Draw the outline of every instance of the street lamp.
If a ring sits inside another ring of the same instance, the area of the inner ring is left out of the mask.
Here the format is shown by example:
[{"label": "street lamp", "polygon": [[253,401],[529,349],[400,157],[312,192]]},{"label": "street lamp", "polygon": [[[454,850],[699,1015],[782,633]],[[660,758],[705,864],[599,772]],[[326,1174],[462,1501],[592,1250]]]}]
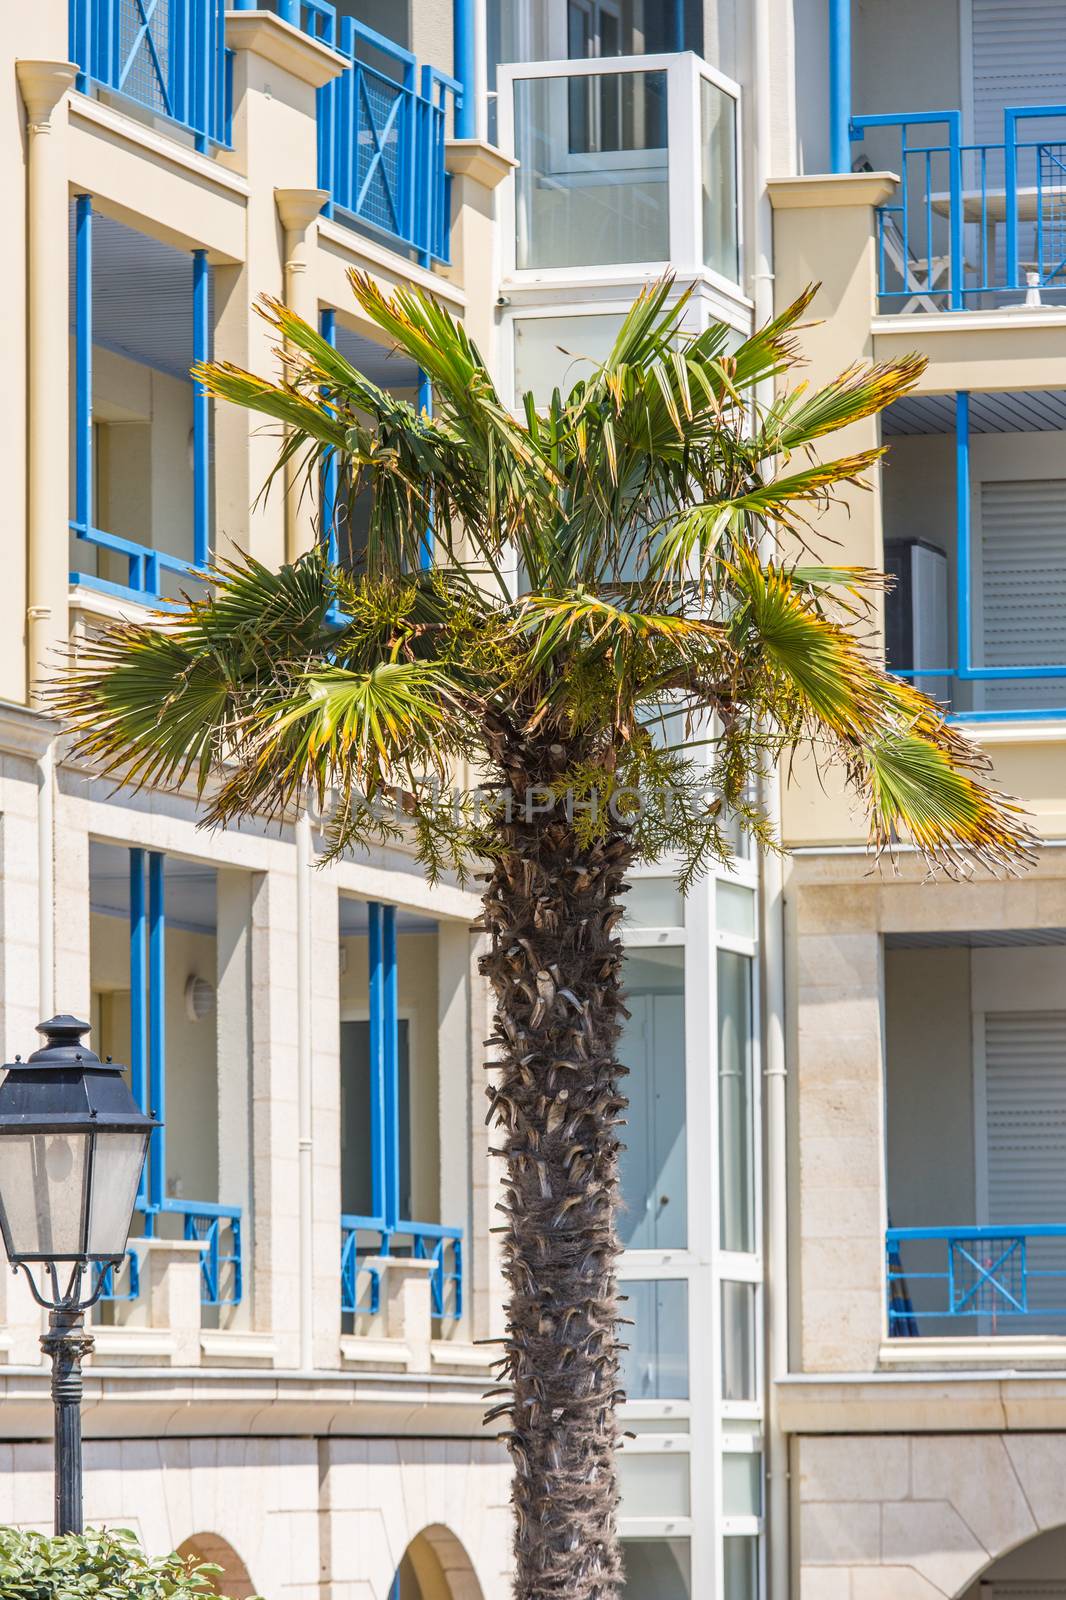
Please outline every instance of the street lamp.
[{"label": "street lamp", "polygon": [[[0,1228],[12,1269],[23,1268],[36,1301],[49,1312],[49,1327],[40,1344],[52,1363],[52,1395],[55,1412],[55,1533],[82,1531],[81,1363],[94,1344],[84,1328],[84,1313],[100,1298],[109,1266],[117,1267],[124,1257],[150,1135],[158,1123],[138,1108],[117,1064],[102,1061],[80,1041],[90,1026],[69,1015],[59,1015],[37,1026],[47,1042],[27,1059],[8,1064],[0,1090]],[[43,1294],[31,1270],[38,1264],[45,1268],[46,1288]]]}]

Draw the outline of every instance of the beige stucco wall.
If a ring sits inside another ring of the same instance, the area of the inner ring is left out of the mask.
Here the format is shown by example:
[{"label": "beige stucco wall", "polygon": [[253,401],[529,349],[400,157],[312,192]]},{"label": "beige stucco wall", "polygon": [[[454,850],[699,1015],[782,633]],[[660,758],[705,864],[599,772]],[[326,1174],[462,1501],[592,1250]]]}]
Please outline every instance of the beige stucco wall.
[{"label": "beige stucco wall", "polygon": [[[1037,1433],[994,1436],[962,1433],[954,1435],[798,1438],[793,1441],[792,1464],[800,1600],[972,1600],[974,1581],[995,1561],[1043,1533],[1066,1525],[1066,1434]],[[1061,1577],[1061,1569],[1050,1568],[1043,1575]]]}]

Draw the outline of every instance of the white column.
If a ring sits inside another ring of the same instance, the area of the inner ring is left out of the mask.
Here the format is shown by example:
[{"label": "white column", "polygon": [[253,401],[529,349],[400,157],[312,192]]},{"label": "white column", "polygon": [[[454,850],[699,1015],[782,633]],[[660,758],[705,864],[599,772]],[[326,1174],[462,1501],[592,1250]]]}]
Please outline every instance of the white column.
[{"label": "white column", "polygon": [[251,1164],[252,1160],[251,1035],[251,949],[252,877],[244,870],[219,868],[216,882],[217,952],[216,997],[218,1121],[220,1132],[218,1155],[218,1197],[221,1203],[240,1205],[242,1212],[243,1290],[241,1306],[225,1314],[228,1326],[250,1326],[254,1285],[250,1269],[253,1226]]},{"label": "white column", "polygon": [[[284,277],[286,306],[312,326],[316,326],[318,305],[313,266],[317,235],[317,218],[329,195],[323,189],[279,188],[274,191],[278,212],[284,231]],[[318,504],[317,485],[309,481],[298,455],[287,464],[285,474],[286,518],[286,557],[290,562],[314,547],[315,540],[315,519]]]},{"label": "white column", "polygon": [[20,60],[15,64],[27,116],[28,144],[28,499],[27,668],[30,689],[57,646],[67,635],[66,607],[68,520],[68,331],[67,178],[64,139],[66,120],[63,98],[76,79],[77,66],[67,61]]}]

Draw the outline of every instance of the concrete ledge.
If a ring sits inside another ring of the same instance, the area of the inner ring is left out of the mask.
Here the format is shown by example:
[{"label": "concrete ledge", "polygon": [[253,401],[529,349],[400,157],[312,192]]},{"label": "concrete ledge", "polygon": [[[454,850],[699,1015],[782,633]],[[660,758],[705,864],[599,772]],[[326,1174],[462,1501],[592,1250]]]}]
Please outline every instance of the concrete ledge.
[{"label": "concrete ledge", "polygon": [[200,1333],[200,1347],[205,1357],[212,1361],[260,1361],[271,1364],[276,1360],[278,1348],[276,1340],[272,1334],[247,1330],[202,1329]]},{"label": "concrete ledge", "polygon": [[457,1341],[435,1340],[431,1342],[430,1355],[432,1367],[451,1367],[482,1372],[487,1376],[492,1376],[492,1362],[494,1358],[488,1347]]},{"label": "concrete ledge", "polygon": [[393,1367],[406,1370],[411,1365],[412,1351],[405,1341],[397,1339],[379,1339],[352,1334],[342,1336],[340,1340],[341,1359],[348,1363],[359,1364],[379,1369]]},{"label": "concrete ledge", "polygon": [[1019,1367],[1025,1370],[1036,1368],[1061,1372],[1066,1368],[1066,1339],[1017,1336],[983,1338],[924,1337],[888,1340],[881,1347],[877,1363],[881,1368],[890,1370],[961,1371],[968,1372],[986,1368],[998,1372]]},{"label": "concrete ledge", "polygon": [[317,89],[339,77],[351,65],[346,57],[269,11],[268,10],[228,12],[226,16],[226,43],[231,49],[251,51]]},{"label": "concrete ledge", "polygon": [[774,210],[797,209],[815,209],[848,206],[879,206],[891,197],[900,181],[898,175],[890,171],[834,174],[818,174],[787,177],[768,180],[767,188]]},{"label": "concrete ledge", "polygon": [[520,163],[496,147],[480,139],[465,139],[449,139],[446,143],[445,165],[448,171],[456,176],[467,177],[489,190],[495,189]]},{"label": "concrete ledge", "polygon": [[178,1351],[178,1341],[169,1329],[138,1326],[94,1326],[91,1330],[94,1342],[94,1350],[90,1362],[97,1357],[120,1359],[138,1358],[171,1359]]}]

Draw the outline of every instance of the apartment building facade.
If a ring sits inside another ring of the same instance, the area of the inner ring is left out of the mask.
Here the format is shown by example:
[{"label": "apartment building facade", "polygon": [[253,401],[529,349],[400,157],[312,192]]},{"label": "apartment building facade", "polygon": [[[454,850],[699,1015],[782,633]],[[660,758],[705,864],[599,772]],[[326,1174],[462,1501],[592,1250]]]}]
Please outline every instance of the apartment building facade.
[{"label": "apartment building facade", "polygon": [[878,483],[820,526],[844,559],[894,572],[883,615],[888,664],[940,699],[987,754],[997,786],[1023,799],[1040,840],[1033,869],[1009,881],[927,876],[912,853],[871,871],[862,821],[810,762],[784,795],[784,833],[793,851],[784,876],[790,1266],[788,1350],[781,1339],[773,1410],[790,1443],[793,1591],[808,1599],[987,1600],[1066,1594],[1063,1397],[1062,991],[1063,691],[1063,390],[1066,344],[1060,229],[1066,6],[947,0],[918,7],[842,1],[796,7],[796,164],[772,171],[775,293],[782,304],[807,281],[822,282],[806,344],[817,378],[847,363],[920,351],[929,362],[915,392],[847,441],[887,447]]},{"label": "apartment building facade", "polygon": [[[61,1008],[90,1020],[94,1048],[127,1064],[136,1097],[159,1115],[127,1259],[104,1287],[86,1381],[86,1518],[135,1528],[153,1552],[177,1548],[220,1563],[224,1592],[308,1600],[501,1600],[509,1591],[508,1460],[480,1419],[504,1311],[491,1231],[496,1190],[484,1120],[486,993],[477,973],[476,896],[452,883],[429,887],[404,849],[380,849],[320,872],[317,824],[201,833],[192,794],[115,791],[71,759],[39,692],[68,646],[113,616],[147,616],[190,587],[197,564],[241,549],[275,565],[331,538],[328,497],[258,496],[279,442],[240,411],[211,407],[188,374],[205,355],[268,371],[276,361],[253,297],[279,295],[392,393],[432,406],[424,375],[378,343],[347,288],[348,269],[428,290],[467,325],[509,398],[603,354],[633,293],[669,260],[692,285],[691,325],[725,317],[740,339],[752,324],[753,128],[743,107],[747,54],[710,5],[444,0],[42,0],[0,18],[7,122],[0,152],[10,197],[3,350],[9,401],[0,454],[11,528],[0,662],[0,1040],[6,1060],[33,1047],[35,1023]],[[763,1244],[758,872],[745,853],[682,902],[668,861],[636,881],[626,921],[632,1016],[627,1042],[635,1115],[625,1160],[622,1274],[631,1329],[621,1520],[630,1595],[757,1597],[765,1590]],[[50,1519],[50,1408],[37,1311],[20,1281],[0,1278],[0,1521],[47,1526]]]}]

